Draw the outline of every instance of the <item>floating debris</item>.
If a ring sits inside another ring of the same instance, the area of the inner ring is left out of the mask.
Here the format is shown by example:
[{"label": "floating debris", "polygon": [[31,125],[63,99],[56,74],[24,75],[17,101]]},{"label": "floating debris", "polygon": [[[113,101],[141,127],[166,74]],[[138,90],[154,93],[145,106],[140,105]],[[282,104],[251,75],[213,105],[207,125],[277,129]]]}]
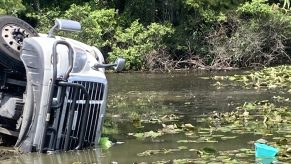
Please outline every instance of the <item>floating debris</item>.
[{"label": "floating debris", "polygon": [[108,137],[101,137],[99,142],[99,146],[100,145],[102,149],[108,149],[113,145],[112,141],[110,141]]}]

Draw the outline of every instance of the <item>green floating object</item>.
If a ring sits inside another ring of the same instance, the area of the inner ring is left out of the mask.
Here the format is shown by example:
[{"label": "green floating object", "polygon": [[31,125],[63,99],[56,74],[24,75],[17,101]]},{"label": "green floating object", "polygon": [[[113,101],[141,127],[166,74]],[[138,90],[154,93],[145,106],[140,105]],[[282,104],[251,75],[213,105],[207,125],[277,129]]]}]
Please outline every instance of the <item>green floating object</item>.
[{"label": "green floating object", "polygon": [[101,137],[99,142],[99,146],[100,145],[102,149],[108,149],[112,146],[112,142],[110,141],[108,137]]},{"label": "green floating object", "polygon": [[255,154],[256,158],[271,158],[275,156],[279,151],[278,149],[268,145],[260,143],[255,143]]}]

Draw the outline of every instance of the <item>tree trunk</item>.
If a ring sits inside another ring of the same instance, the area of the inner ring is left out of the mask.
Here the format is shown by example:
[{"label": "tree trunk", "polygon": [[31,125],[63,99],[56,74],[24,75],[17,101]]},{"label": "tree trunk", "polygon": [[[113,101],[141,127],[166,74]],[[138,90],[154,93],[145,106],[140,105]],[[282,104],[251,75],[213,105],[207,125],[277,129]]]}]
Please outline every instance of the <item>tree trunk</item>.
[{"label": "tree trunk", "polygon": [[40,11],[40,1],[38,0],[33,0],[33,2],[32,6],[35,11]]}]

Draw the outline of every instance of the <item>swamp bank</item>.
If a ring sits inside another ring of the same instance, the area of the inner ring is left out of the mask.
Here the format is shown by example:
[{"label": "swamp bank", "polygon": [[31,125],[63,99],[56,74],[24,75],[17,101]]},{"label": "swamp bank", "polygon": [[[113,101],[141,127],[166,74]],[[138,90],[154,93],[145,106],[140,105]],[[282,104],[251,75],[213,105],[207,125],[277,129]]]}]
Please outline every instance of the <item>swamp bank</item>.
[{"label": "swamp bank", "polygon": [[15,151],[13,147],[6,147],[0,146],[0,161],[9,159],[17,156],[21,154],[16,151],[16,149]]},{"label": "swamp bank", "polygon": [[82,25],[83,31],[77,34],[58,33],[58,35],[69,37],[99,48],[106,57],[106,61],[113,61],[120,55],[127,60],[126,70],[155,70],[170,71],[176,69],[186,69],[190,70],[198,68],[211,69],[239,68],[269,66],[275,64],[290,62],[290,21],[290,0],[170,0],[152,0],[148,1],[140,0],[86,0],[82,1],[76,0],[51,1],[39,0],[7,0],[0,3],[0,15],[14,15],[26,21],[34,27],[41,33],[46,33],[53,26],[55,18],[64,18],[79,21]]}]

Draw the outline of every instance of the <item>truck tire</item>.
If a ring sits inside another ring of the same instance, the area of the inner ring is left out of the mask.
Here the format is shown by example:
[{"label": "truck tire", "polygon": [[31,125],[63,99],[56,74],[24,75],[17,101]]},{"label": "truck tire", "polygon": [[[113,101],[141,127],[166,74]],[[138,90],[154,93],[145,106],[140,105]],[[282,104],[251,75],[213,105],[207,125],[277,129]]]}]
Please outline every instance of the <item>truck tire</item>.
[{"label": "truck tire", "polygon": [[27,38],[28,37],[38,36],[38,34],[34,28],[24,21],[18,18],[11,16],[0,16],[0,65],[7,69],[20,72],[24,71],[24,67],[23,64],[20,59],[20,52],[22,47],[23,39]]}]

